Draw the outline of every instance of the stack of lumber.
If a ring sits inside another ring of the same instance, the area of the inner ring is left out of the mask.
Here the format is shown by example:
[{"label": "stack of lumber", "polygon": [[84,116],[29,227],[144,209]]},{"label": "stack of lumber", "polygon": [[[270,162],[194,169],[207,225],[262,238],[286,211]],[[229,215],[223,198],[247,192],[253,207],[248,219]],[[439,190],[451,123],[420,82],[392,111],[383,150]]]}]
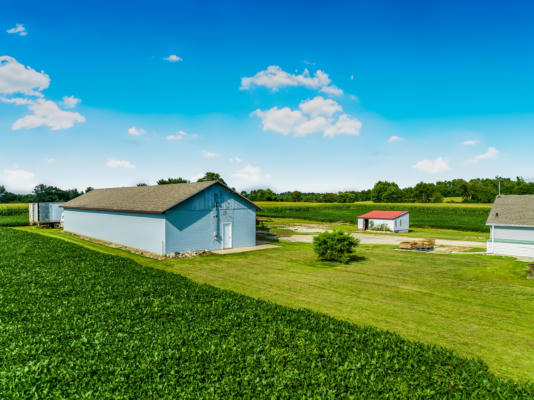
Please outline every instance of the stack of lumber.
[{"label": "stack of lumber", "polygon": [[434,248],[435,244],[435,240],[433,239],[424,239],[422,240],[418,240],[416,245],[415,248],[415,249],[420,250],[429,250]]},{"label": "stack of lumber", "polygon": [[399,244],[399,248],[401,249],[412,250],[414,249],[419,250],[430,250],[434,248],[435,244],[435,240],[433,239],[421,239],[423,240],[411,241],[404,241]]},{"label": "stack of lumber", "polygon": [[399,244],[399,248],[402,249],[410,250],[414,248],[417,242],[413,241],[404,241]]}]

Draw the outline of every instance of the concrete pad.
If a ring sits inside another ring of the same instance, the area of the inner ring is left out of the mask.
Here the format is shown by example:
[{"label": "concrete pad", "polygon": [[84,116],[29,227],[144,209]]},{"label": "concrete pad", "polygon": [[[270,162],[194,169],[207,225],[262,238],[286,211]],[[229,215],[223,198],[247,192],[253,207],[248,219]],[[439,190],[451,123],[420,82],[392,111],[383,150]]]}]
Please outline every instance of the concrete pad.
[{"label": "concrete pad", "polygon": [[211,251],[212,253],[217,254],[223,255],[228,254],[233,254],[254,251],[275,248],[279,248],[280,246],[269,244],[259,244],[255,246],[242,247],[238,248],[234,248],[219,250],[215,250]]}]

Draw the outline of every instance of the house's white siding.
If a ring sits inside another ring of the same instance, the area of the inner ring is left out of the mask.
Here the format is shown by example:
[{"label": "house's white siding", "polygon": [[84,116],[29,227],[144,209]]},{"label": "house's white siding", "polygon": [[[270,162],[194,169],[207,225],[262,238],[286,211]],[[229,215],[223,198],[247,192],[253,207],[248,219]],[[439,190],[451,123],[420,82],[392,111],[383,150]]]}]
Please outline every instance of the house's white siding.
[{"label": "house's white siding", "polygon": [[513,243],[499,242],[492,242],[490,239],[487,243],[487,252],[489,253],[501,255],[506,255],[524,257],[534,257],[534,245],[517,244]]},{"label": "house's white siding", "polygon": [[534,228],[526,227],[521,227],[499,226],[495,226],[494,230],[494,234],[495,240],[505,240],[524,241],[528,241],[534,243]]},{"label": "house's white siding", "polygon": [[495,226],[492,226],[491,235],[490,239],[487,243],[487,252],[495,254],[516,256],[529,257],[534,257],[534,228],[528,227]]}]

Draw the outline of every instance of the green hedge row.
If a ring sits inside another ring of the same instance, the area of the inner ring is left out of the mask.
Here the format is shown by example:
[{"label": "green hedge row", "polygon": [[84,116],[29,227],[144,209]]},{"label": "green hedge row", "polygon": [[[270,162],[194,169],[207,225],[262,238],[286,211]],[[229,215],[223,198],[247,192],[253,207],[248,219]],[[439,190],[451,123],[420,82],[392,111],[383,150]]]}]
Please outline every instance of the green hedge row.
[{"label": "green hedge row", "polygon": [[380,398],[533,398],[533,386],[501,380],[491,374],[483,362],[462,358],[443,348],[406,341],[394,334],[370,328],[364,328],[308,311],[291,309],[195,283],[177,275],[141,266],[128,259],[94,252],[76,245],[30,233],[0,228],[0,399],[78,398],[119,399],[191,399]]},{"label": "green hedge row", "polygon": [[277,206],[263,205],[265,211],[258,213],[259,216],[306,219],[329,222],[343,221],[356,224],[358,216],[373,210],[385,210],[410,211],[410,225],[416,227],[424,227],[478,231],[489,231],[485,224],[491,207],[473,207],[422,205],[408,205],[354,204],[341,205],[339,204],[333,205],[307,206]]}]

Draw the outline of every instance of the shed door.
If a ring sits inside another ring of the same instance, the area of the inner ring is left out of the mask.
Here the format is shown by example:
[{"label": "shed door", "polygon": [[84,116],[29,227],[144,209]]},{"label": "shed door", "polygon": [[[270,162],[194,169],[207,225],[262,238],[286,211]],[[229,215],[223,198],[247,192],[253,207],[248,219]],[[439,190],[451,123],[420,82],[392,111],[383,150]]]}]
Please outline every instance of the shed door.
[{"label": "shed door", "polygon": [[232,248],[232,223],[223,223],[223,247],[224,249],[228,248]]}]

